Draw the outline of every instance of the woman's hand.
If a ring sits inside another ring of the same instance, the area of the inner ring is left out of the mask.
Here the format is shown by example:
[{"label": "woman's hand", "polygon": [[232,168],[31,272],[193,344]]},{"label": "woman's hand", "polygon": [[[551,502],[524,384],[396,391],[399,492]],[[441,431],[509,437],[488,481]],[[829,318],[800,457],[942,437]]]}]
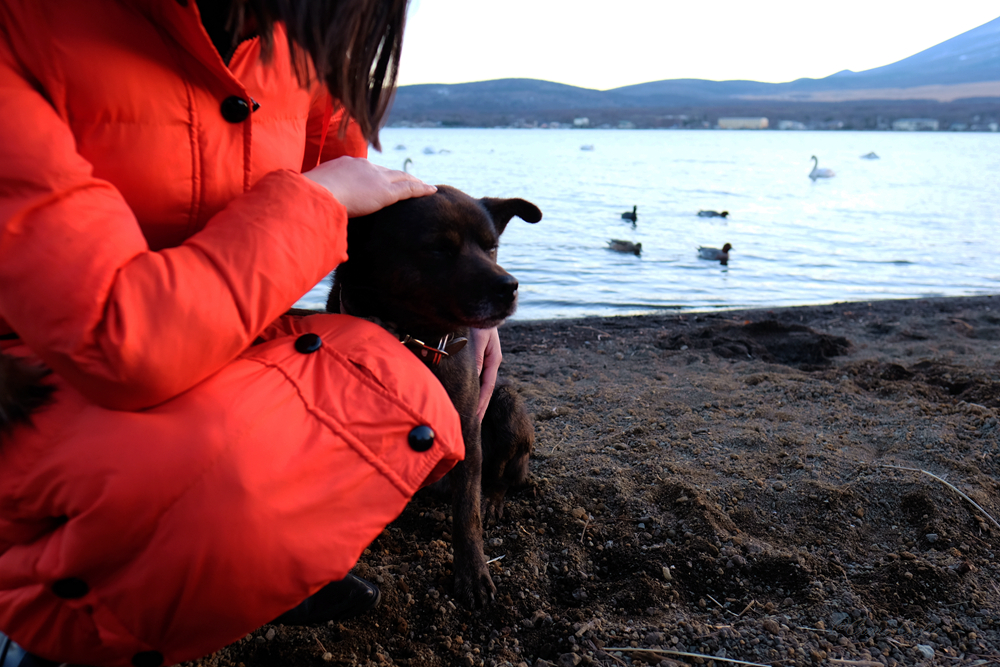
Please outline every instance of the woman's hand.
[{"label": "woman's hand", "polygon": [[502,359],[498,330],[494,327],[490,329],[470,329],[470,339],[475,351],[477,362],[477,370],[480,380],[480,393],[477,411],[478,418],[481,422],[487,409],[496,382],[498,369]]},{"label": "woman's hand", "polygon": [[323,163],[302,175],[328,190],[347,210],[348,217],[357,217],[373,213],[400,200],[432,194],[437,188],[427,184],[407,173],[378,166],[363,158],[341,157]]}]

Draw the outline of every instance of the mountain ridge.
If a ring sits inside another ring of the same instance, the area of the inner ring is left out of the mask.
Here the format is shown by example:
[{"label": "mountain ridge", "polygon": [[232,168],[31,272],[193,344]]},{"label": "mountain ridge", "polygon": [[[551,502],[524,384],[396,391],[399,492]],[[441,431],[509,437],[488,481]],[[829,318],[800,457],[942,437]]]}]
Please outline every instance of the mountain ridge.
[{"label": "mountain ridge", "polygon": [[998,18],[892,64],[859,72],[844,70],[820,79],[804,78],[782,83],[769,83],[744,80],[667,79],[603,90],[591,89],[537,79],[513,78],[455,84],[417,84],[398,88],[390,120],[425,118],[449,114],[534,114],[558,110],[618,110],[719,105],[738,107],[769,101],[778,102],[824,103],[874,101],[921,101],[952,102],[965,99],[984,101],[1000,97],[1000,22]]}]

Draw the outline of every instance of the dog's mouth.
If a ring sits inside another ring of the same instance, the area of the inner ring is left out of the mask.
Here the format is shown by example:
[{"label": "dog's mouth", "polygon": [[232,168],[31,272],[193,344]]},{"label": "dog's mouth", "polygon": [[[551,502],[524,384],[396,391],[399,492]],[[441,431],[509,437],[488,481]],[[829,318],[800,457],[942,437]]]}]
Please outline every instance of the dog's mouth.
[{"label": "dog's mouth", "polygon": [[515,312],[517,301],[515,293],[514,299],[504,303],[499,303],[486,299],[464,304],[454,302],[444,307],[430,311],[414,311],[412,324],[420,329],[428,329],[445,333],[450,333],[463,328],[489,329],[500,325]]},{"label": "dog's mouth", "polygon": [[[517,281],[503,289],[469,290],[459,294],[446,290],[445,294],[428,292],[420,289],[403,294],[391,292],[380,287],[355,284],[341,294],[341,304],[349,314],[362,316],[375,315],[388,322],[405,334],[430,337],[439,336],[465,328],[489,329],[500,325],[516,311],[518,298]],[[378,300],[374,303],[370,300],[374,295]]]},{"label": "dog's mouth", "polygon": [[463,324],[470,327],[484,329],[492,328],[500,325],[517,310],[518,294],[516,286],[513,290],[509,290],[499,297],[487,298],[482,298],[464,308],[460,308]]},{"label": "dog's mouth", "polygon": [[506,304],[500,304],[483,301],[464,307],[455,303],[454,308],[433,314],[427,314],[436,327],[445,330],[452,331],[462,328],[488,329],[498,326],[514,313],[516,309],[516,300]]}]

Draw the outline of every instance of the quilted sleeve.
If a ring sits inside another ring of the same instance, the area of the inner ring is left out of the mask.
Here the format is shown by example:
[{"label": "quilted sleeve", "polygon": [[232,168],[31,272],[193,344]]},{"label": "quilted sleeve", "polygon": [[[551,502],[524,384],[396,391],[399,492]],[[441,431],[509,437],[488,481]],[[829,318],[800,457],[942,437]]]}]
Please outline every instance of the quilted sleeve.
[{"label": "quilted sleeve", "polygon": [[108,182],[93,177],[91,166],[77,153],[72,132],[19,63],[0,30],[0,220],[0,317],[53,369],[94,402],[109,408],[132,410],[155,405],[185,391],[236,357],[264,328],[346,257],[346,211],[328,192],[293,171],[273,171],[209,221],[205,228],[177,247],[155,252],[149,249],[135,217],[119,192]]}]

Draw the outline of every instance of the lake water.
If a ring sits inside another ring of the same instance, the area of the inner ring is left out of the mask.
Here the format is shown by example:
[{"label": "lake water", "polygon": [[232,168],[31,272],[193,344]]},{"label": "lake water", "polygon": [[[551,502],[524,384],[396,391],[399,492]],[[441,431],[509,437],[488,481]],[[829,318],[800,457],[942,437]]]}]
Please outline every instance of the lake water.
[{"label": "lake water", "polygon": [[[666,309],[696,311],[732,308],[785,306],[912,297],[1000,294],[1000,263],[995,248],[1000,222],[1000,134],[966,133],[449,129],[386,128],[382,134],[384,153],[371,152],[371,161],[398,169],[410,157],[410,172],[430,183],[453,185],[474,196],[522,197],[538,205],[545,217],[535,226],[513,219],[501,240],[499,262],[521,282],[517,320],[644,313]],[[728,242],[733,245],[728,266],[696,258],[698,245],[719,247]],[[641,256],[613,252],[606,247],[611,238],[643,243]],[[299,301],[299,307],[323,307],[327,286],[323,283]],[[810,181],[811,155],[836,173],[834,178]],[[699,209],[729,210],[728,220],[698,218]],[[634,227],[619,215],[637,205],[638,221]],[[877,161],[859,158],[872,150],[881,157]]]}]

